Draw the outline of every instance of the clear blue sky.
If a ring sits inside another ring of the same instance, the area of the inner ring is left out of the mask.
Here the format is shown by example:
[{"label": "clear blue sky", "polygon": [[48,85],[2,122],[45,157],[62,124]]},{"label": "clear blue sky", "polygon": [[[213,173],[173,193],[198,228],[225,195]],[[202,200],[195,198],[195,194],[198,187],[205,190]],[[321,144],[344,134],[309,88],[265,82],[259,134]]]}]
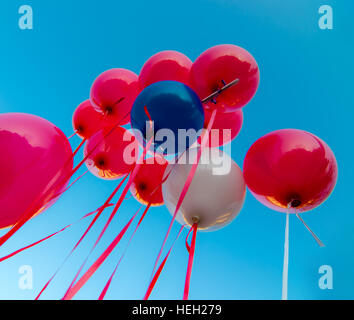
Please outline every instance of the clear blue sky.
[{"label": "clear blue sky", "polygon": [[[68,0],[3,0],[0,4],[0,112],[23,112],[35,114],[52,121],[68,135],[72,134],[71,117],[76,106],[88,97],[91,83],[98,74],[111,67],[124,67],[138,73],[145,60],[158,51],[172,49],[183,52],[193,60],[208,47],[223,43],[232,43],[248,49],[259,63],[261,74],[260,88],[256,96],[244,110],[245,120],[242,132],[232,144],[232,156],[241,167],[248,148],[256,139],[273,130],[284,128],[300,128],[316,134],[328,143],[338,158],[339,176],[337,187],[328,201],[303,217],[327,246],[320,249],[304,227],[292,216],[290,230],[289,299],[354,299],[354,213],[352,201],[353,172],[352,125],[354,113],[353,83],[354,65],[353,24],[350,13],[354,13],[354,3],[350,1],[318,0],[247,0],[180,0],[176,1]],[[190,299],[279,299],[281,295],[282,266],[285,216],[265,208],[248,193],[244,209],[234,223],[219,232],[199,234],[190,294]],[[0,264],[0,298],[33,299],[62,261],[89,223],[84,222],[43,244]],[[86,176],[50,209],[29,223],[0,250],[1,256],[57,230],[101,205],[117,183]],[[107,295],[109,299],[139,299],[143,296],[153,264],[170,220],[166,207],[152,209],[132,244]],[[153,299],[180,299],[182,295],[187,261],[186,249],[181,238],[152,296]],[[102,226],[102,220],[48,289],[44,297],[56,299],[61,297]],[[86,299],[96,299],[101,291],[124,247],[125,241],[76,297]],[[90,261],[108,244],[139,205],[132,199],[126,202]],[[32,4],[34,12],[34,31],[21,31],[18,27],[18,7],[24,4]],[[318,8],[324,4],[332,4],[334,12],[334,30],[320,30],[318,26]],[[320,290],[318,286],[318,268],[324,264],[332,266],[334,275],[333,290]],[[31,292],[18,289],[19,269],[23,264],[33,267],[34,287]],[[74,148],[80,141],[76,137],[72,140]]]}]

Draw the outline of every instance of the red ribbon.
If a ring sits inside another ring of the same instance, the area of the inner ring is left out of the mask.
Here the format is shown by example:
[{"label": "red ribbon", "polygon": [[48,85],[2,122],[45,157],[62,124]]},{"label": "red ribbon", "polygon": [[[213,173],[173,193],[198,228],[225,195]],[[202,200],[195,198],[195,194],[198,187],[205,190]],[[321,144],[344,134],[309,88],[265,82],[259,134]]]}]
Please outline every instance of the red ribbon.
[{"label": "red ribbon", "polygon": [[[184,291],[183,300],[188,300],[189,294],[190,283],[193,265],[195,250],[197,232],[198,228],[198,224],[193,224],[191,231],[192,229],[193,231],[193,235],[190,247],[188,246],[187,248],[189,253],[189,257],[186,276],[185,285]],[[186,243],[187,243],[188,237],[187,235]]]},{"label": "red ribbon", "polygon": [[119,190],[128,176],[129,175],[126,175],[109,197],[104,204],[97,213],[84,233],[74,247],[70,252],[61,265],[56,271],[51,278],[50,278],[36,298],[37,301],[48,286],[65,263],[73,253],[88,233],[100,216],[105,209],[109,206],[111,206],[109,204],[115,195]]},{"label": "red ribbon", "polygon": [[107,292],[119,266],[125,256],[126,253],[129,246],[137,231],[151,206],[151,203],[149,203],[142,215],[133,233],[130,238],[128,243],[123,253],[114,270],[112,274],[106,284],[98,299],[99,300],[103,300]]}]

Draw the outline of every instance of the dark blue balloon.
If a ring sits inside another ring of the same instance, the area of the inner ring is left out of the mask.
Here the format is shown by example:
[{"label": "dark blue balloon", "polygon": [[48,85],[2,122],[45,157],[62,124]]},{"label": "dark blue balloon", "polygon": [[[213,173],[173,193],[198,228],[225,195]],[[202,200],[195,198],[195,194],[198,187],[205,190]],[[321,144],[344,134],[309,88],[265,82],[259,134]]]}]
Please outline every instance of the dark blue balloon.
[{"label": "dark blue balloon", "polygon": [[[153,84],[144,89],[136,99],[131,112],[131,123],[135,134],[139,140],[148,140],[149,130],[150,128],[149,115],[154,125],[154,142],[153,147],[157,153],[171,154],[183,152],[191,146],[197,139],[197,135],[192,132],[199,133],[204,124],[204,112],[202,104],[196,93],[189,87],[179,82],[173,81],[161,81]],[[189,131],[189,139],[185,139],[184,132]],[[174,140],[169,136],[169,132],[174,135]]]}]

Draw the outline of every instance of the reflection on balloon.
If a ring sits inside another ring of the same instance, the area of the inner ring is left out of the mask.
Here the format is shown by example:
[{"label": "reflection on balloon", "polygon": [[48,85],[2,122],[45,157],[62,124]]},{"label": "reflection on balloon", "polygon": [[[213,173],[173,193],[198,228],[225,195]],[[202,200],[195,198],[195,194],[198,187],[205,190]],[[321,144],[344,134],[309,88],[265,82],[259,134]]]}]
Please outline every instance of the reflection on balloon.
[{"label": "reflection on balloon", "polygon": [[157,53],[147,60],[142,69],[139,76],[139,83],[140,89],[144,89],[150,85],[159,81],[171,80],[180,82],[189,85],[189,73],[192,66],[191,60],[186,56],[180,52],[168,50]]},{"label": "reflection on balloon", "polygon": [[335,157],[333,153],[326,143],[314,135],[305,131],[293,129],[285,129],[272,132],[266,135],[255,142],[247,153],[244,163],[244,174],[247,185],[256,198],[265,205],[275,210],[283,212],[300,212],[310,210],[318,206],[327,199],[335,186],[337,178],[337,165]]},{"label": "reflection on balloon", "polygon": [[[32,214],[33,216],[46,209],[59,198],[54,196],[60,194],[64,190],[71,175],[73,164],[71,145],[61,130],[48,121],[33,115],[17,113],[0,114],[0,148],[1,152],[0,163],[0,229],[14,224],[33,206]],[[46,192],[49,184],[53,185],[50,192]]]},{"label": "reflection on balloon", "polygon": [[[238,166],[227,154],[216,148],[206,148],[202,150],[202,155],[192,182],[180,209],[176,217],[177,221],[182,224],[186,223],[190,226],[197,222],[199,230],[207,230],[211,231],[220,229],[233,221],[241,210],[245,199],[246,188],[242,172]],[[191,148],[182,155],[177,164],[167,166],[166,173],[171,172],[163,186],[163,198],[168,209],[173,215],[180,195],[193,164],[197,157],[198,148]]]},{"label": "reflection on balloon", "polygon": [[85,157],[88,156],[86,164],[91,173],[100,178],[108,180],[117,179],[130,172],[135,165],[138,155],[139,146],[134,136],[128,131],[121,127],[116,127],[114,128],[105,128],[97,133],[88,140],[84,151]]}]

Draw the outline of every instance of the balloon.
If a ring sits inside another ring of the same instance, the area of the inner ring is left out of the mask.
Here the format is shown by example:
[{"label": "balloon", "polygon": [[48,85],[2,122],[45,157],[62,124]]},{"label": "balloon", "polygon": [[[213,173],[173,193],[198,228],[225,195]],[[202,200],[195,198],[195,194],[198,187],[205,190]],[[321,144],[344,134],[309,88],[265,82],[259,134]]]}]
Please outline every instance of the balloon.
[{"label": "balloon", "polygon": [[102,112],[98,112],[91,104],[90,100],[86,100],[78,106],[74,113],[73,118],[73,127],[78,136],[84,139],[88,139],[94,134],[98,132],[101,129],[107,126],[113,126],[114,123],[104,116]]},{"label": "balloon", "polygon": [[[232,113],[216,113],[215,119],[212,126],[209,136],[207,146],[212,147],[217,147],[225,145],[235,139],[241,130],[243,122],[243,110],[237,110]],[[205,119],[204,128],[206,129],[210,120],[211,116],[211,112],[207,110],[205,112]],[[200,143],[202,138],[199,136],[198,142]]]},{"label": "balloon", "polygon": [[0,163],[0,228],[12,226],[26,213],[33,207],[33,216],[46,209],[57,200],[56,196],[64,190],[70,177],[73,166],[72,150],[68,140],[61,130],[48,121],[33,115],[17,113],[0,114]]},{"label": "balloon", "polygon": [[[207,230],[211,231],[220,229],[230,223],[236,218],[242,208],[245,198],[246,188],[242,172],[238,166],[227,154],[216,148],[203,148],[201,158],[189,189],[180,209],[177,214],[176,219],[179,223],[191,225],[198,223],[199,230]],[[169,165],[166,170],[166,174],[171,172],[162,188],[164,201],[169,211],[173,214],[175,210],[178,200],[193,164],[197,157],[198,148],[191,148],[184,153],[176,165]]]},{"label": "balloon", "polygon": [[129,70],[116,68],[117,69],[111,69],[102,73],[94,82],[91,89],[90,98],[92,105],[99,111],[106,115],[107,117],[112,119],[116,124],[123,125],[129,123],[129,114],[135,99],[139,93],[138,76]]},{"label": "balloon", "polygon": [[140,89],[143,89],[152,84],[159,81],[170,80],[177,81],[189,85],[189,73],[192,66],[191,60],[183,54],[179,52],[175,51],[162,51],[150,57],[144,65],[139,76],[139,81]]},{"label": "balloon", "polygon": [[130,190],[133,195],[137,200],[143,204],[148,205],[149,203],[153,206],[158,206],[163,205],[162,187],[162,183],[165,171],[168,164],[168,161],[161,156],[155,154],[155,157],[145,159],[139,168],[131,186]]},{"label": "balloon", "polygon": [[[194,143],[198,137],[198,131],[203,128],[204,120],[204,111],[200,100],[193,90],[181,83],[174,81],[161,81],[151,85],[143,90],[137,98],[133,106],[131,113],[131,123],[135,134],[140,142],[143,138],[146,141],[151,133],[149,119],[153,120],[154,134],[154,140],[152,146],[157,152],[168,154],[174,154],[183,151]],[[184,139],[182,130],[191,130],[190,139]]]},{"label": "balloon", "polygon": [[91,173],[100,178],[107,180],[112,180],[117,179],[131,171],[135,164],[138,156],[139,146],[134,136],[127,130],[121,127],[115,127],[114,129],[108,128],[101,130],[90,138],[85,146],[84,153],[88,157],[86,161],[86,165]]},{"label": "balloon", "polygon": [[320,139],[314,135],[305,131],[293,129],[284,129],[269,133],[255,142],[248,151],[244,163],[244,174],[247,185],[256,198],[263,204],[276,211],[292,213],[306,211],[310,210],[320,205],[330,194],[335,186],[337,178],[337,165],[335,157],[330,148]]},{"label": "balloon", "polygon": [[223,92],[215,98],[216,104],[210,101],[204,104],[204,108],[212,110],[216,108],[221,112],[232,112],[246,105],[256,93],[258,87],[260,75],[257,63],[250,53],[240,47],[233,45],[227,45],[225,44],[212,47],[201,54],[193,64],[190,74],[190,82],[191,86],[202,100],[214,92],[220,89],[225,85],[236,79],[240,79],[238,83]]}]

